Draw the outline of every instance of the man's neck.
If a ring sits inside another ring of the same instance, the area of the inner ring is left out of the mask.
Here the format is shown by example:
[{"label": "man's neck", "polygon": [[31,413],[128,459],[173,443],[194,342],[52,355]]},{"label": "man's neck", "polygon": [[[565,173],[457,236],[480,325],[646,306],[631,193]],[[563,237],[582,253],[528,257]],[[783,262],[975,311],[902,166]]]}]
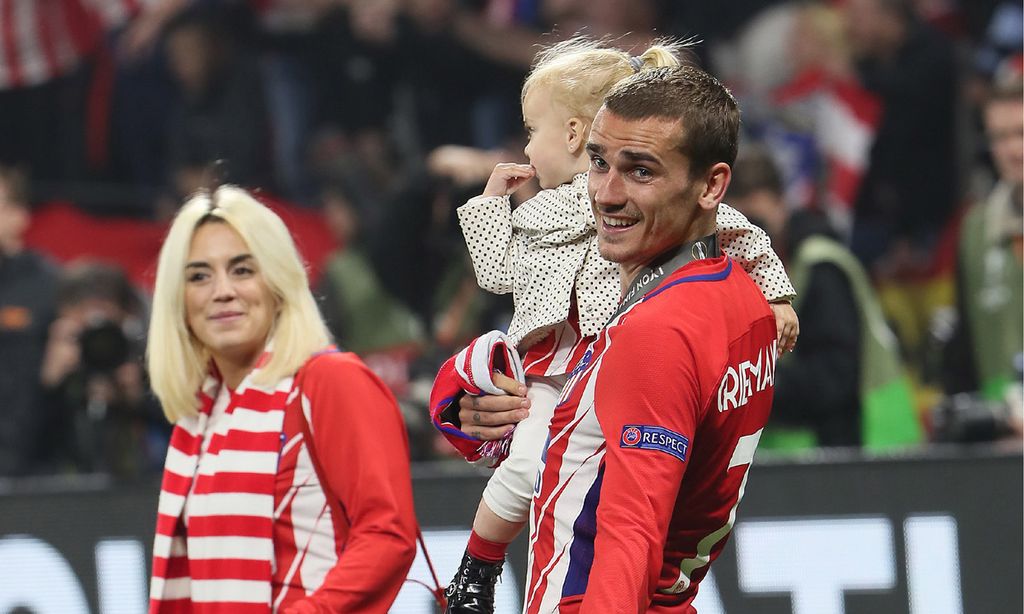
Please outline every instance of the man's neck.
[{"label": "man's neck", "polygon": [[652,288],[648,284],[656,281],[682,267],[695,260],[720,256],[720,251],[715,233],[710,233],[678,245],[660,254],[647,263],[637,266],[620,265],[620,271],[621,299],[627,301],[638,292],[645,293]]},{"label": "man's neck", "polygon": [[640,272],[647,268],[654,262],[660,259],[666,254],[673,253],[681,246],[706,236],[716,234],[717,228],[716,211],[707,215],[703,215],[694,221],[686,235],[686,237],[648,262],[637,264],[620,264],[620,284],[622,295],[627,292],[632,281]]}]

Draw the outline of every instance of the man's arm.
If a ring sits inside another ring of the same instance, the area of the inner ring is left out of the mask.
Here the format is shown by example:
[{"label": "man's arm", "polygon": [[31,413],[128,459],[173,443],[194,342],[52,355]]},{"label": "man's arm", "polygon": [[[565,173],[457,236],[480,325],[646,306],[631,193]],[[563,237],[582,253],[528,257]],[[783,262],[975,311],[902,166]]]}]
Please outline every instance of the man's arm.
[{"label": "man's arm", "polygon": [[[606,443],[593,563],[580,612],[642,612],[648,609],[662,566],[665,537],[688,463],[698,416],[697,380],[694,356],[688,345],[673,332],[661,330],[623,330],[605,356],[596,386],[595,407]],[[637,432],[658,434],[657,444],[629,447]]]}]

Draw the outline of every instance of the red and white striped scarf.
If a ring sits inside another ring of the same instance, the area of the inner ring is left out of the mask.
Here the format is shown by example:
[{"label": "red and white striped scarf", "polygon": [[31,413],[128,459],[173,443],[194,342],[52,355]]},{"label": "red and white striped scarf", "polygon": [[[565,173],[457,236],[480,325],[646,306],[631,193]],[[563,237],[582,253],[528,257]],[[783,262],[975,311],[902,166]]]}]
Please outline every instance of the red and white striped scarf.
[{"label": "red and white striped scarf", "polygon": [[[197,416],[179,419],[172,434],[159,498],[150,599],[150,613],[185,612],[271,613],[272,578],[274,561],[273,530],[274,492],[285,409],[291,400],[294,377],[287,377],[270,386],[256,386],[251,383],[257,367],[232,394],[222,420],[227,421],[227,429],[207,434],[207,424],[222,381],[209,375],[200,390],[201,408]],[[204,435],[210,437],[205,454],[213,471],[196,474]],[[182,513],[188,497],[188,529]],[[257,364],[265,364],[266,353]]]}]

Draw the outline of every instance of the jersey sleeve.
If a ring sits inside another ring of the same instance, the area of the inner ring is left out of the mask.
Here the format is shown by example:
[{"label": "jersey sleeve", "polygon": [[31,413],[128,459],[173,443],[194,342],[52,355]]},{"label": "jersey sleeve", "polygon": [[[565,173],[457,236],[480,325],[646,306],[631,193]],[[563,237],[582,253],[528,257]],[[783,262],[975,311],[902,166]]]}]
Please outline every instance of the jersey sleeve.
[{"label": "jersey sleeve", "polygon": [[753,224],[740,212],[722,202],[718,208],[717,219],[717,234],[722,251],[739,264],[750,276],[769,302],[790,301],[795,298],[796,293],[778,256],[772,247],[770,239],[765,231]]},{"label": "jersey sleeve", "polygon": [[416,522],[412,495],[407,435],[397,404],[383,383],[364,365],[351,355],[329,354],[311,363],[303,385],[303,394],[310,399],[313,433],[317,453],[331,491],[340,501],[349,525],[348,536],[337,563],[328,573],[322,585],[306,599],[296,603],[291,611],[296,613],[331,612],[386,612],[401,588],[416,552]]},{"label": "jersey sleeve", "polygon": [[508,197],[489,197],[479,196],[471,199],[456,210],[479,286],[485,290],[499,294],[509,293],[513,291],[514,271],[516,255],[513,243],[513,225],[510,201]]},{"label": "jersey sleeve", "polygon": [[600,499],[597,510],[597,532],[592,566],[580,613],[646,612],[661,570],[667,530],[689,461],[691,443],[700,417],[696,364],[690,346],[682,336],[662,329],[623,328],[605,357],[596,384],[596,412],[606,444]]}]

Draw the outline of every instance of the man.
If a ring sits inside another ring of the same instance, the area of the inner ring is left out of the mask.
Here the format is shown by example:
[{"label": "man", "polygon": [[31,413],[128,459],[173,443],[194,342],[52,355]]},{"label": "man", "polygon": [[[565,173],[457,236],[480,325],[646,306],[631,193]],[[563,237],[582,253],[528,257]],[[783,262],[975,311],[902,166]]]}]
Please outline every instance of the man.
[{"label": "man", "polygon": [[955,206],[957,195],[957,61],[954,46],[941,34],[916,17],[913,0],[849,0],[842,3],[843,21],[856,64],[857,77],[867,90],[881,100],[882,112],[855,204],[851,249],[872,273],[886,277],[907,277],[923,267]]},{"label": "man", "polygon": [[[531,568],[526,591],[526,612],[692,612],[697,588],[729,535],[755,448],[770,411],[776,350],[776,325],[765,300],[750,279],[727,258],[719,256],[714,234],[716,209],[728,186],[737,149],[739,112],[734,98],[718,81],[694,67],[642,71],[614,88],[596,117],[587,147],[591,157],[589,190],[597,223],[601,256],[620,265],[624,291],[621,306],[571,374],[553,418],[532,505],[530,541]],[[496,438],[524,405],[516,396],[463,398],[460,418],[465,429],[480,438]],[[494,380],[514,396],[516,383],[496,375]]]},{"label": "man", "polygon": [[[190,0],[0,0],[0,76],[0,135],[0,163],[26,166],[36,182],[78,180],[87,170],[85,162],[95,165],[106,162],[106,121],[112,109],[105,105],[112,66],[106,43],[109,35],[125,27],[124,46],[136,50],[157,38],[169,14]],[[134,139],[146,140],[137,134],[131,134]]]},{"label": "man", "polygon": [[[1022,277],[1023,246],[1022,225],[1024,201],[1024,86],[1019,74],[996,83],[984,109],[984,123],[999,180],[986,199],[976,204],[966,215],[962,225],[957,263],[957,304],[960,316],[957,328],[945,355],[944,378],[947,393],[978,392],[989,401],[1008,401],[1019,410],[1021,402],[1022,338]],[[1020,430],[1020,416],[1016,415],[1015,430]]]},{"label": "man", "polygon": [[48,332],[54,317],[56,270],[45,258],[25,248],[23,239],[30,220],[27,179],[24,173],[15,169],[0,166],[0,476],[19,476],[36,469],[36,445],[43,419],[40,404],[40,369],[47,343]]},{"label": "man", "polygon": [[804,210],[791,215],[785,202],[781,177],[769,153],[761,148],[746,148],[737,161],[728,194],[730,204],[767,231],[775,247],[782,253],[798,295],[794,305],[801,322],[801,344],[779,361],[776,373],[772,423],[761,440],[761,448],[798,449],[814,446],[861,446],[874,449],[918,443],[922,440],[921,428],[916,417],[910,385],[904,373],[895,338],[885,321],[878,298],[862,265],[845,246],[838,242],[824,216]]}]

